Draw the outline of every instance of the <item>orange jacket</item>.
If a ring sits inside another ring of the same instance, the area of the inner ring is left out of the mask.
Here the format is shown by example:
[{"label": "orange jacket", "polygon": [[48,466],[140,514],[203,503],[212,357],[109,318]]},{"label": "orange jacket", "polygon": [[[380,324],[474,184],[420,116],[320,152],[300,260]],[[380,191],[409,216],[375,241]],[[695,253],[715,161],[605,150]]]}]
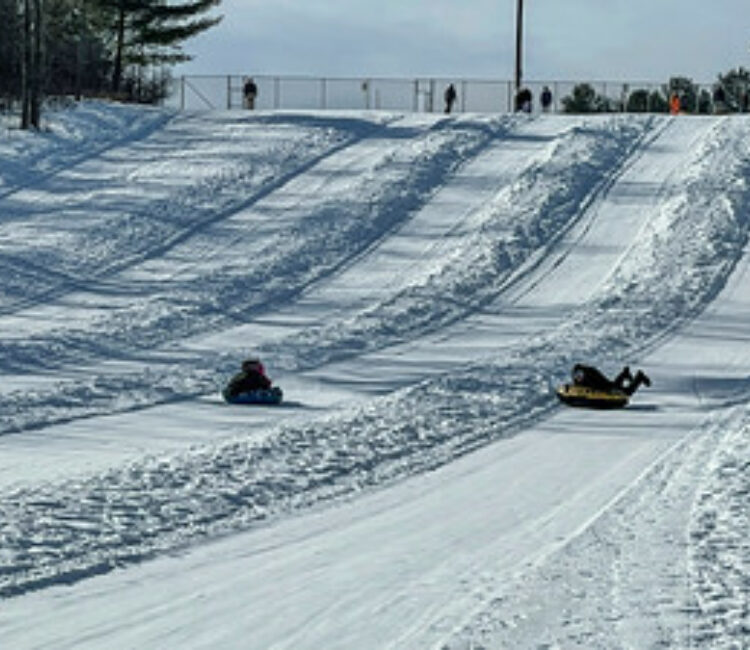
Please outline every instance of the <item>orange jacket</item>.
[{"label": "orange jacket", "polygon": [[679,114],[681,108],[681,104],[679,96],[677,94],[673,94],[670,99],[670,113],[673,115]]}]

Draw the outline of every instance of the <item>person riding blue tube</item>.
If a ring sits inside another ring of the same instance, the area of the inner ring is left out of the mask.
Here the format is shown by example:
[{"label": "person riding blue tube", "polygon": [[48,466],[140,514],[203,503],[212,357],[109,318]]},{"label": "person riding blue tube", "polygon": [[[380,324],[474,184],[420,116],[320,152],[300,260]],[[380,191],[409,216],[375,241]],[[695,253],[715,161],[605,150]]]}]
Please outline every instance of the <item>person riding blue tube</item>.
[{"label": "person riding blue tube", "polygon": [[265,373],[265,369],[261,361],[256,358],[250,358],[243,361],[240,372],[233,376],[223,391],[224,398],[228,401],[236,398],[242,394],[262,390],[268,390],[272,388],[272,382]]}]

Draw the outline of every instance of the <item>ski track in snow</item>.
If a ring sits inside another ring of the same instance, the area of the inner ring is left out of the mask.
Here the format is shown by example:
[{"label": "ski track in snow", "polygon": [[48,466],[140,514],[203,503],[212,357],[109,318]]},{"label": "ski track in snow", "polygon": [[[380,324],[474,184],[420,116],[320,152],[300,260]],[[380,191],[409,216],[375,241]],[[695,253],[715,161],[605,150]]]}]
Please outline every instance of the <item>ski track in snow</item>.
[{"label": "ski track in snow", "polygon": [[748,521],[746,502],[750,492],[747,470],[747,410],[743,406],[708,419],[703,426],[672,446],[643,476],[589,526],[545,560],[518,572],[514,581],[492,582],[490,602],[444,645],[444,649],[528,647],[528,639],[534,639],[534,647],[679,648],[742,648],[747,638],[749,618],[747,594],[750,556],[745,534]]},{"label": "ski track in snow", "polygon": [[[195,124],[183,133],[180,121],[139,145],[131,142],[121,150],[110,150],[108,156],[79,164],[69,171],[34,187],[34,210],[26,220],[10,218],[3,238],[5,259],[17,264],[20,272],[30,270],[49,273],[54,286],[29,299],[28,281],[19,279],[17,291],[24,290],[23,300],[5,306],[7,314],[70,291],[90,287],[103,293],[120,293],[130,298],[138,295],[138,288],[127,276],[118,281],[110,277],[133,266],[164,255],[180,243],[262,199],[291,178],[335,152],[360,140],[376,124],[340,122],[338,130],[312,119],[295,129],[265,121],[248,125],[239,120],[229,121],[222,130],[228,141],[218,153],[210,131],[202,138],[195,137]],[[60,212],[77,221],[78,228],[59,227]],[[16,197],[9,210],[25,214],[21,198]],[[68,197],[61,211],[60,201],[49,202],[60,191]],[[34,249],[28,250],[29,231],[34,233]],[[183,146],[175,147],[167,143],[176,140]],[[157,291],[146,284],[141,291]],[[40,264],[40,243],[44,256]],[[52,241],[45,247],[45,237]],[[45,202],[50,206],[42,213]]]},{"label": "ski track in snow", "polygon": [[[41,265],[32,255],[33,231],[55,216],[40,209],[57,182],[74,183],[79,173],[91,181],[105,154],[114,176],[137,148],[162,147],[181,128],[196,129],[191,119],[133,122],[133,135],[74,158],[56,153],[15,160],[40,172],[27,183],[13,165],[1,167],[0,264],[21,274],[5,288],[1,346],[6,370],[21,378],[0,393],[0,420],[5,432],[31,430],[51,423],[189,397],[209,390],[230,369],[235,348],[208,353],[201,342],[216,327],[231,334],[233,325],[345,284],[346,270],[368,262],[465,166],[535,125],[515,118],[415,121],[387,117],[380,122],[281,115],[245,122],[227,118],[228,131],[267,127],[257,160],[252,155],[194,186],[158,188],[128,206],[127,194],[117,199],[110,214],[72,231],[51,233]],[[508,341],[492,358],[472,359],[446,374],[435,373],[388,395],[304,422],[278,426],[261,439],[251,437],[129,463],[92,476],[17,489],[0,499],[0,596],[7,597],[86,578],[338,498],[352,496],[434,468],[551,415],[550,382],[580,358],[607,360],[641,357],[702,311],[723,288],[747,244],[750,209],[748,123],[711,119],[683,137],[684,154],[659,189],[656,210],[627,243],[607,275],[591,288],[588,300],[564,312],[561,321]],[[736,403],[676,444],[603,514],[551,556],[519,577],[525,589],[492,586],[464,630],[457,632],[445,647],[519,647],[541,629],[539,647],[739,647],[748,632],[747,582],[747,389],[735,396]],[[584,119],[557,129],[455,226],[464,231],[451,254],[438,244],[409,279],[394,277],[346,307],[321,312],[321,321],[260,347],[264,355],[291,373],[309,370],[446,331],[504,298],[520,301],[554,283],[596,219],[601,201],[639,191],[622,182],[635,158],[676,139],[673,129],[687,127],[669,119]],[[91,304],[92,313],[70,323],[43,321],[29,338],[13,336],[12,330],[65,304]],[[40,367],[52,377],[49,386],[23,387]],[[130,167],[149,186],[159,174]],[[664,555],[672,544],[684,550],[676,563]],[[654,565],[663,594],[649,589]],[[96,365],[112,357],[125,363],[100,370]],[[650,611],[654,624],[639,625]],[[312,185],[316,196],[299,196]],[[83,209],[68,203],[72,216]],[[223,254],[226,266],[211,263]]]},{"label": "ski track in snow", "polygon": [[721,421],[714,426],[713,435],[719,439],[712,449],[708,445],[701,460],[702,467],[706,457],[710,459],[690,510],[688,557],[688,572],[690,577],[691,617],[689,640],[690,647],[724,647],[740,649],[747,644],[750,633],[750,546],[747,533],[750,528],[750,518],[747,505],[750,500],[750,417],[746,406],[734,418]]},{"label": "ski track in snow", "polygon": [[168,121],[175,119],[174,114],[142,107],[111,105],[106,108],[93,104],[89,106],[82,105],[75,110],[60,112],[52,125],[42,132],[42,137],[32,133],[7,131],[3,134],[7,139],[2,144],[4,156],[0,178],[0,201],[21,191],[35,186],[87,160],[99,157],[109,150],[153,134],[164,127]]}]

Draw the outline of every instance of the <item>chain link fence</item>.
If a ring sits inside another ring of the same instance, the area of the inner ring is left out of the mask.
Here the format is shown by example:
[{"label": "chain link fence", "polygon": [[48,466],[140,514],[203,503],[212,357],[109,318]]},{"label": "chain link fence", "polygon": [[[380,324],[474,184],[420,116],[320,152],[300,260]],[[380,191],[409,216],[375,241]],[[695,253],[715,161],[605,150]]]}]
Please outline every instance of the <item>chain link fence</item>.
[{"label": "chain link fence", "polygon": [[[457,90],[457,98],[453,107],[453,112],[493,113],[514,111],[514,87],[511,81],[493,80],[434,78],[403,79],[385,78],[347,78],[253,75],[258,90],[254,105],[256,110],[359,110],[386,110],[433,113],[445,111],[444,92],[451,82]],[[226,109],[240,109],[245,106],[243,88],[247,77],[242,75],[204,76],[193,75],[175,79],[166,103],[172,107],[192,111]],[[585,83],[595,92],[597,105],[605,110],[616,111],[658,112],[668,110],[669,85],[652,82],[622,82],[594,81]],[[543,89],[548,87],[552,96],[550,111],[562,112],[580,81],[535,81],[524,84],[533,93],[532,112],[542,111],[539,99]],[[714,84],[694,84],[695,94],[693,112],[715,112],[712,101]]]}]

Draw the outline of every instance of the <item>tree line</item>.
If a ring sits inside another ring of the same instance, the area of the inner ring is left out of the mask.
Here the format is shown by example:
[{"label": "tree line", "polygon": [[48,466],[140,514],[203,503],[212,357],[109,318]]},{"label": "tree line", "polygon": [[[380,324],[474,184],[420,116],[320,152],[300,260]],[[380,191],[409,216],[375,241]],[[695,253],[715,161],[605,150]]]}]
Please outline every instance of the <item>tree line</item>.
[{"label": "tree line", "polygon": [[0,102],[6,105],[20,101],[22,128],[39,127],[42,96],[91,95],[108,96],[137,102],[155,102],[166,96],[170,66],[191,58],[182,50],[182,43],[191,37],[216,25],[222,18],[208,13],[220,4],[219,0],[0,0]]},{"label": "tree line", "polygon": [[710,89],[695,83],[692,79],[685,77],[672,77],[668,83],[657,89],[630,89],[624,86],[621,98],[614,98],[597,92],[593,85],[588,83],[579,84],[574,87],[572,93],[561,100],[563,111],[569,113],[628,112],[669,112],[671,103],[676,99],[680,112],[699,114],[738,112],[750,112],[750,72],[741,67],[720,75]]}]

